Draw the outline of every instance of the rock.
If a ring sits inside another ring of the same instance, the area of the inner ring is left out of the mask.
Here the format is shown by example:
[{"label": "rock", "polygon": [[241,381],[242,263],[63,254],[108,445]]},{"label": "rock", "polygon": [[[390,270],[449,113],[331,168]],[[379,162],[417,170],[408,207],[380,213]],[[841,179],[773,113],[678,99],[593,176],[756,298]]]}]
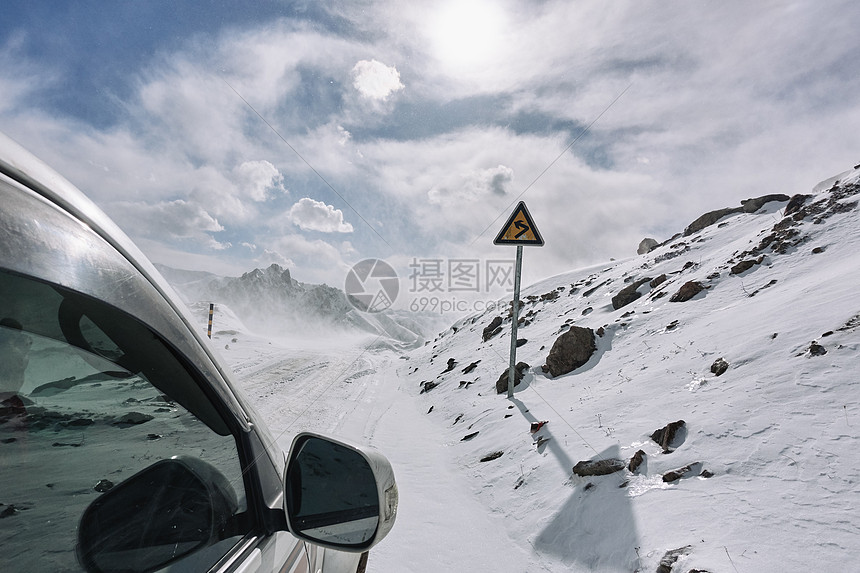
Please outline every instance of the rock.
[{"label": "rock", "polygon": [[593,329],[576,326],[571,326],[569,330],[558,337],[552,347],[546,360],[546,365],[549,372],[553,377],[566,374],[587,363],[596,350],[594,334]]},{"label": "rock", "polygon": [[580,477],[606,475],[611,474],[624,468],[625,464],[623,461],[615,458],[579,461],[573,468],[572,472]]},{"label": "rock", "polygon": [[783,213],[785,217],[786,216],[790,215],[800,210],[808,199],[812,197],[811,195],[800,194],[796,194],[790,198],[788,203],[785,208]]},{"label": "rock", "polygon": [[650,283],[651,279],[650,277],[646,278],[640,279],[621,289],[611,300],[614,311],[617,310],[636,300],[642,296],[637,290],[645,283]]},{"label": "rock", "polygon": [[635,473],[645,460],[646,454],[643,450],[638,450],[633,456],[630,460],[627,467],[630,472]]},{"label": "rock", "polygon": [[528,340],[524,338],[520,339],[517,339],[516,343],[516,347],[518,348],[522,346],[528,342]]},{"label": "rock", "polygon": [[137,412],[129,412],[113,422],[114,425],[125,426],[140,425],[154,419],[154,417],[150,415]]},{"label": "rock", "polygon": [[477,366],[480,361],[480,360],[473,362],[463,369],[462,374],[467,374],[473,371]]},{"label": "rock", "polygon": [[717,222],[724,217],[733,214],[739,213],[744,211],[743,207],[738,207],[734,208],[727,208],[709,212],[701,216],[691,223],[685,230],[683,234],[684,236],[688,236],[701,230]]},{"label": "rock", "polygon": [[97,482],[93,488],[96,492],[103,493],[111,489],[115,486],[111,481],[106,479],[102,479]]},{"label": "rock", "polygon": [[472,439],[478,435],[480,433],[477,431],[472,433],[471,433],[464,436],[461,440],[462,441],[468,441]]},{"label": "rock", "polygon": [[727,371],[729,365],[723,358],[719,358],[711,365],[710,370],[714,375],[718,377]]},{"label": "rock", "polygon": [[487,462],[492,461],[501,457],[504,453],[503,451],[496,451],[480,459],[480,462]]},{"label": "rock", "polygon": [[659,244],[655,239],[651,238],[645,238],[638,244],[637,254],[641,255],[649,252],[658,246]]},{"label": "rock", "polygon": [[488,326],[483,329],[482,336],[482,341],[487,341],[498,333],[501,329],[501,325],[503,321],[502,317],[496,316],[491,322]]},{"label": "rock", "polygon": [[665,274],[661,274],[661,275],[655,278],[650,281],[649,286],[653,289],[665,282],[667,279],[667,275]]},{"label": "rock", "polygon": [[438,382],[430,381],[429,382],[425,382],[422,384],[422,388],[419,394],[423,394],[430,391],[438,386]]},{"label": "rock", "polygon": [[662,476],[663,482],[668,483],[684,478],[699,474],[702,469],[702,462],[695,462],[685,466],[668,472]]},{"label": "rock", "polygon": [[821,356],[826,354],[827,350],[822,346],[817,343],[818,342],[813,341],[809,348],[809,352],[811,356]]},{"label": "rock", "polygon": [[700,283],[696,281],[688,281],[670,298],[670,302],[686,302],[705,289],[705,287]]},{"label": "rock", "polygon": [[692,546],[687,546],[672,550],[666,552],[660,562],[656,570],[656,573],[672,573],[672,568],[678,559],[683,556],[687,555],[692,551]]},{"label": "rock", "polygon": [[[510,368],[507,368],[500,376],[496,383],[496,390],[497,394],[501,394],[507,392],[508,389],[509,373]],[[514,387],[516,387],[521,381],[524,376],[524,371],[529,369],[530,367],[526,362],[518,362],[515,367]]]},{"label": "rock", "polygon": [[748,270],[754,266],[758,261],[750,259],[749,260],[745,260],[738,263],[733,266],[730,271],[730,274],[737,275],[742,273]]},{"label": "rock", "polygon": [[685,420],[679,420],[668,424],[666,426],[655,431],[651,434],[651,439],[661,446],[664,453],[671,453],[672,449],[678,447],[682,443],[685,436],[680,430],[685,429]]},{"label": "rock", "polygon": [[447,366],[443,373],[451,372],[456,365],[456,362],[454,358],[449,358],[447,362]]},{"label": "rock", "polygon": [[790,200],[789,196],[782,194],[769,194],[761,197],[749,199],[741,201],[743,207],[743,211],[747,213],[754,213],[764,206],[766,203],[774,201],[782,202],[786,202]]}]

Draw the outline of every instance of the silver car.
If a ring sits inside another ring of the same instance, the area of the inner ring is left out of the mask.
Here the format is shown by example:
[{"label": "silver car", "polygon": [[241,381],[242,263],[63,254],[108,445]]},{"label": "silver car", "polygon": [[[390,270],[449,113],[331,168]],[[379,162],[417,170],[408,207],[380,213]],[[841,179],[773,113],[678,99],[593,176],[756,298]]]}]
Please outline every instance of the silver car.
[{"label": "silver car", "polygon": [[388,533],[396,517],[398,494],[391,466],[380,453],[308,433],[298,434],[286,456],[233,384],[231,376],[164,280],[121,230],[72,185],[5,135],[0,134],[0,571],[91,571],[95,572],[196,571],[238,572],[363,571],[369,549]]}]

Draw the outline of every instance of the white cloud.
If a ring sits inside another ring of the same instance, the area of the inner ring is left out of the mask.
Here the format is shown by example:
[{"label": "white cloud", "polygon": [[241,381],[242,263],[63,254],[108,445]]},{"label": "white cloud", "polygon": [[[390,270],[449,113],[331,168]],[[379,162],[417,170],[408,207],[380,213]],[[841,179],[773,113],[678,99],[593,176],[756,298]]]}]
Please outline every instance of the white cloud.
[{"label": "white cloud", "polygon": [[364,97],[372,99],[385,101],[393,93],[403,89],[404,85],[400,82],[400,74],[394,66],[388,66],[376,60],[361,60],[356,63],[352,70],[354,80],[353,85]]},{"label": "white cloud", "polygon": [[427,194],[430,202],[436,204],[446,201],[472,201],[481,199],[491,195],[502,196],[506,195],[513,179],[513,169],[500,164],[496,167],[474,171],[463,176],[446,186],[435,186],[429,190]]},{"label": "white cloud", "polygon": [[121,219],[127,232],[152,239],[188,241],[215,250],[221,250],[231,247],[230,243],[217,241],[211,234],[223,231],[224,228],[217,219],[196,203],[178,199],[171,201],[160,201],[155,203],[131,202],[117,202],[112,205],[118,219]]},{"label": "white cloud", "polygon": [[245,161],[233,170],[236,177],[238,186],[244,195],[257,202],[266,201],[268,192],[279,193],[288,193],[283,184],[283,175],[267,160]]},{"label": "white cloud", "polygon": [[288,213],[289,220],[304,230],[310,230],[331,233],[350,233],[354,231],[351,224],[344,221],[342,211],[324,203],[305,197],[291,207]]}]

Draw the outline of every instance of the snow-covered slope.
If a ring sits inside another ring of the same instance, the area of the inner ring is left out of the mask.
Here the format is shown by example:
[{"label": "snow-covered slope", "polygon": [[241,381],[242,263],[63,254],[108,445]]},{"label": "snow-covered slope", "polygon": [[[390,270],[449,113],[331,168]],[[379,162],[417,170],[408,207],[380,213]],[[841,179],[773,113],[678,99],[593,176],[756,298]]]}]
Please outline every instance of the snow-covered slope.
[{"label": "snow-covered slope", "polygon": [[[506,516],[507,533],[534,552],[535,570],[655,571],[664,559],[668,571],[853,571],[860,556],[860,527],[856,517],[860,504],[860,410],[858,364],[860,345],[860,212],[857,208],[860,172],[849,171],[803,198],[768,203],[755,213],[734,213],[690,236],[678,236],[643,256],[550,278],[523,290],[518,337],[527,340],[517,351],[517,359],[531,365],[511,401],[496,392],[495,383],[508,366],[511,318],[503,316],[502,332],[483,342],[482,331],[499,314],[490,312],[463,319],[402,361],[399,369],[424,416],[436,424],[451,455],[469,479],[473,494],[492,512]],[[585,365],[555,378],[541,370],[554,343],[572,325],[594,329],[597,350]],[[645,461],[634,473],[626,468],[604,476],[578,477],[571,470],[581,460],[617,458],[627,463],[641,449]],[[686,422],[667,453],[650,437],[654,431],[679,420]],[[641,297],[616,310],[611,299],[636,281]],[[673,295],[691,281],[705,288],[687,302],[673,302]],[[720,376],[711,372],[719,358],[729,365]],[[681,480],[664,474],[691,465]],[[533,434],[532,423],[549,421]]]}]

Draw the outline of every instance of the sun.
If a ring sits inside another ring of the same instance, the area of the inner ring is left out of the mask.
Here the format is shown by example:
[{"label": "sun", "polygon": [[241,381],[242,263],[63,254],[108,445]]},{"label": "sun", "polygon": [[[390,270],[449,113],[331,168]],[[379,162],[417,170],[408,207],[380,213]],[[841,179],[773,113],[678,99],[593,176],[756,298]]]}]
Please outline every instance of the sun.
[{"label": "sun", "polygon": [[499,4],[488,0],[455,0],[444,5],[430,25],[430,35],[434,54],[443,65],[452,70],[459,71],[468,71],[488,64],[496,57],[503,45],[505,26],[505,15]]}]

